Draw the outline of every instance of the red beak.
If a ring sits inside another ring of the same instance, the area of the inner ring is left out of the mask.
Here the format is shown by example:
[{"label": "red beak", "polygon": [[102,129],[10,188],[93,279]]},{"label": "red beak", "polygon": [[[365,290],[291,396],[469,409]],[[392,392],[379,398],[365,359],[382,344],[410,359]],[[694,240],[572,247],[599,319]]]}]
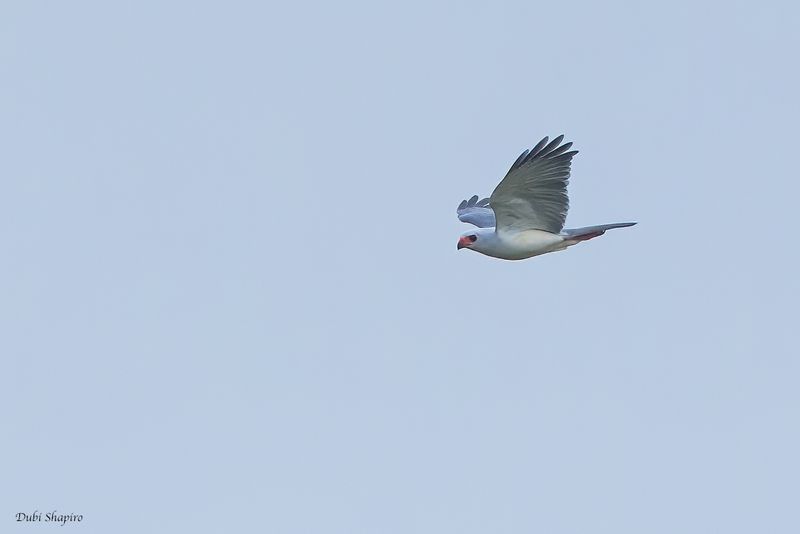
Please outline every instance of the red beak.
[{"label": "red beak", "polygon": [[473,243],[465,236],[461,236],[459,240],[457,245],[457,249],[459,250],[463,248],[467,247]]}]

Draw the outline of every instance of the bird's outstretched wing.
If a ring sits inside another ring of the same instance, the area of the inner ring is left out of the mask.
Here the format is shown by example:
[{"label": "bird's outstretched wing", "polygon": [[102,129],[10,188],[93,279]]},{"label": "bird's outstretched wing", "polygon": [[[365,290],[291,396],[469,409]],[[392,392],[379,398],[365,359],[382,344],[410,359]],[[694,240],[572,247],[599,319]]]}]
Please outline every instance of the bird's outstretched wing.
[{"label": "bird's outstretched wing", "polygon": [[481,199],[476,195],[467,200],[463,200],[459,205],[457,209],[457,217],[463,222],[469,223],[481,228],[495,227],[495,216],[493,211],[489,206],[489,198]]},{"label": "bird's outstretched wing", "polygon": [[572,145],[571,141],[561,145],[564,136],[560,135],[548,143],[548,136],[541,140],[533,149],[524,151],[511,167],[507,174],[490,196],[490,204],[497,220],[497,232],[515,232],[534,229],[544,230],[553,233],[559,233],[564,225],[568,209],[567,185],[569,180],[571,160],[578,151],[568,151]]}]

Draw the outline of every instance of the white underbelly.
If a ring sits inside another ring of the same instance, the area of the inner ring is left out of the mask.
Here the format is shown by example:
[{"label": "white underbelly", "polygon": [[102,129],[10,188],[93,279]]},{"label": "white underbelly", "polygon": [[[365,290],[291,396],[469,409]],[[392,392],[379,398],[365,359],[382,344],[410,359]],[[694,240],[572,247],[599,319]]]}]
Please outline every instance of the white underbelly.
[{"label": "white underbelly", "polygon": [[511,236],[502,236],[502,239],[507,247],[508,259],[524,259],[550,252],[561,250],[565,249],[568,245],[562,236],[541,230],[527,230]]}]

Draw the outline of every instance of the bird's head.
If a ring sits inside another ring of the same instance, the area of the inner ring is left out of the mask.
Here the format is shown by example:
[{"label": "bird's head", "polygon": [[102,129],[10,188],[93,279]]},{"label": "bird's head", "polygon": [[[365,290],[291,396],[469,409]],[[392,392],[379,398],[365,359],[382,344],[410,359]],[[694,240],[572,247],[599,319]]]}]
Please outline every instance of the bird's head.
[{"label": "bird's head", "polygon": [[473,232],[469,232],[462,235],[458,240],[457,249],[468,248],[472,246],[478,239],[477,233]]}]

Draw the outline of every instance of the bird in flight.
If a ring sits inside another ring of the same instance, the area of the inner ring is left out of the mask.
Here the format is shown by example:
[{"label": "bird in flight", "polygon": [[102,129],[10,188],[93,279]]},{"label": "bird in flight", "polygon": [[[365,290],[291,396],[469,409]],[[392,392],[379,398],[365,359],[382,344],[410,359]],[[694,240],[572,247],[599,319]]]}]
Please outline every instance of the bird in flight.
[{"label": "bird in flight", "polygon": [[463,234],[458,241],[457,249],[466,248],[493,257],[510,260],[518,260],[565,249],[570,246],[602,235],[609,229],[633,226],[635,222],[614,223],[571,229],[564,229],[569,202],[567,190],[572,159],[579,151],[571,150],[572,142],[562,144],[564,136],[560,135],[551,141],[546,137],[530,150],[526,150],[519,156],[503,179],[494,190],[490,197],[479,200],[478,196],[462,201],[457,209],[458,220],[475,225],[477,229]]}]

